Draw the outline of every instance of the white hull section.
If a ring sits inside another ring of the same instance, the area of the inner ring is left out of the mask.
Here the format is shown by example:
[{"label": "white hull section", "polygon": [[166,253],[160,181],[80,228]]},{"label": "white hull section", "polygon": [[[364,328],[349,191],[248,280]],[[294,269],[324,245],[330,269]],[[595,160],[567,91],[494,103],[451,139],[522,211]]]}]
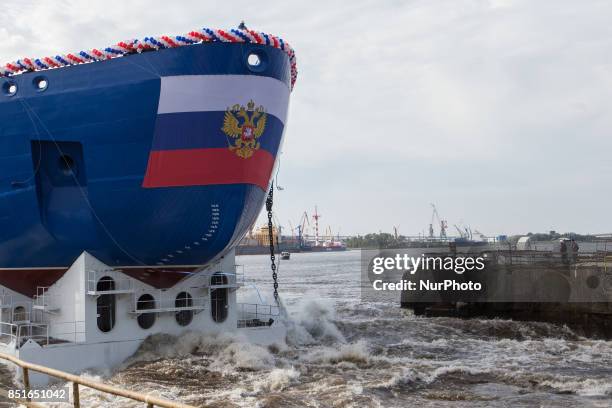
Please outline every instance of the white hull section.
[{"label": "white hull section", "polygon": [[286,123],[289,104],[290,90],[285,84],[277,79],[263,76],[243,75],[186,75],[182,76],[169,76],[161,77],[161,83],[160,98],[158,108],[158,114],[185,112],[218,111],[224,111],[238,103],[245,105],[252,99],[258,105],[262,105],[266,108],[266,112],[276,117],[284,124]]},{"label": "white hull section", "polygon": [[[236,303],[236,292],[242,285],[243,275],[237,274],[233,251],[217,263],[194,273],[186,273],[184,278],[171,288],[159,290],[105,265],[87,253],[83,253],[60,280],[48,288],[39,288],[38,296],[32,299],[0,286],[0,352],[11,354],[23,360],[76,374],[89,370],[101,371],[112,370],[133,355],[146,338],[155,334],[167,334],[178,336],[188,331],[200,332],[204,335],[224,333],[236,334],[253,343],[268,344],[285,342],[286,328],[281,324],[278,307],[268,305],[244,305]],[[49,380],[47,376],[31,372],[30,377],[31,385],[46,385]]]}]

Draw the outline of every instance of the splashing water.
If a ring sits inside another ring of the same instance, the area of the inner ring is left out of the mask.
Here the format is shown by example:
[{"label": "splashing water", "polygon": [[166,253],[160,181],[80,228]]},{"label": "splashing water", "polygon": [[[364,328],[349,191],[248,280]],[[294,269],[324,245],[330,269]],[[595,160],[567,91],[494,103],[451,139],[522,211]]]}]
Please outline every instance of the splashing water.
[{"label": "splashing water", "polygon": [[[548,407],[612,407],[612,342],[584,339],[566,328],[544,323],[515,322],[507,320],[436,318],[420,318],[398,307],[398,303],[362,303],[359,297],[360,257],[358,252],[332,253],[292,254],[291,261],[283,263],[280,276],[280,291],[287,310],[286,324],[288,328],[287,343],[266,347],[251,344],[238,335],[205,336],[194,331],[179,337],[154,336],[146,340],[138,352],[114,374],[103,379],[114,384],[199,406],[286,407],[321,406],[370,407],[402,407],[406,406],[441,407],[537,406]],[[249,256],[239,260],[259,286],[269,286],[269,268],[265,257]],[[85,389],[83,406],[106,407],[131,406],[123,400],[108,398]]]}]

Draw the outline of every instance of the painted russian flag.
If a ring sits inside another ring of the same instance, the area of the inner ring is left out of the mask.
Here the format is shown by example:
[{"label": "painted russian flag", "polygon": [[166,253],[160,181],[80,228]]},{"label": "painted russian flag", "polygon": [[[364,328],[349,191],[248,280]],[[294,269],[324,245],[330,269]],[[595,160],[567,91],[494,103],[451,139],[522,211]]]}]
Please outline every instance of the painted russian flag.
[{"label": "painted russian flag", "polygon": [[[162,77],[157,119],[151,152],[143,184],[144,188],[195,186],[222,184],[254,184],[266,191],[281,142],[288,109],[290,89],[286,84],[274,78],[251,75],[191,75]],[[228,111],[234,132],[230,132],[224,124]],[[239,155],[238,146],[246,146]],[[256,115],[255,110],[264,110]]]}]

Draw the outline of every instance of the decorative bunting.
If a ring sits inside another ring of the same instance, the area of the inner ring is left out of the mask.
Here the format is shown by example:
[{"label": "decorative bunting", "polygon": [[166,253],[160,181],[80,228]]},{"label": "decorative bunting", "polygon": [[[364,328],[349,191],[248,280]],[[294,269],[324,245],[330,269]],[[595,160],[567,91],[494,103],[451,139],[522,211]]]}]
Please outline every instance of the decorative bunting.
[{"label": "decorative bunting", "polygon": [[38,71],[110,59],[145,51],[179,47],[193,44],[209,42],[251,43],[269,46],[282,50],[288,55],[291,67],[291,87],[294,87],[297,77],[297,63],[295,53],[288,43],[277,37],[272,35],[243,28],[227,30],[203,28],[203,29],[175,36],[145,37],[142,41],[134,39],[120,42],[115,45],[101,49],[96,49],[52,57],[36,58],[25,58],[0,66],[0,75],[5,77],[15,75],[24,72]]}]

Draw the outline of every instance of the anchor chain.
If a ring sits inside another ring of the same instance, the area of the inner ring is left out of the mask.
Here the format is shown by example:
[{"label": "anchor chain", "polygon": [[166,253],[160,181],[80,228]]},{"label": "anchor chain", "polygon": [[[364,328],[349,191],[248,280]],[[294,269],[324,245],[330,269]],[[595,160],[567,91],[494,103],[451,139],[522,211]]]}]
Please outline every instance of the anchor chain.
[{"label": "anchor chain", "polygon": [[273,205],[273,195],[274,185],[272,184],[269,191],[268,196],[266,200],[266,207],[268,219],[268,230],[270,249],[271,268],[272,272],[274,292],[274,298],[277,304],[279,304],[278,291],[277,271],[277,267],[275,261],[276,257],[275,256],[274,242],[273,225],[272,219],[273,217],[272,211]]}]

